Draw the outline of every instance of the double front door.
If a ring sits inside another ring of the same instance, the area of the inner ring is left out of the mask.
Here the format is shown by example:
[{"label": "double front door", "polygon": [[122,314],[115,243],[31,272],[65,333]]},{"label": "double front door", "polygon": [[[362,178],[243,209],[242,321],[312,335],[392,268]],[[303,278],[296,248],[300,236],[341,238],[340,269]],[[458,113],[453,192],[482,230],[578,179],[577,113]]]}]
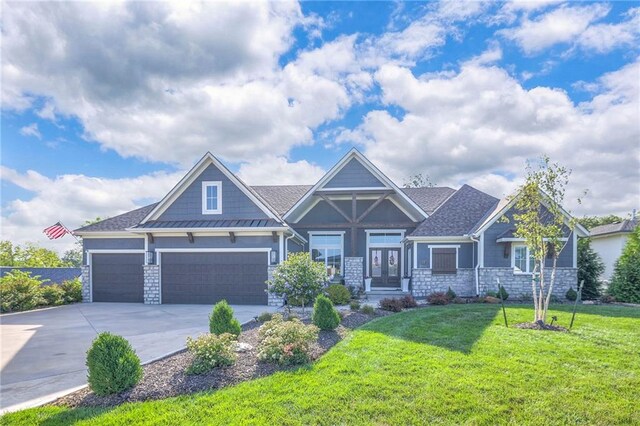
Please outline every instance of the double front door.
[{"label": "double front door", "polygon": [[391,288],[400,287],[400,275],[401,271],[400,262],[400,248],[369,248],[369,275],[372,279],[371,283],[372,287],[382,287]]}]

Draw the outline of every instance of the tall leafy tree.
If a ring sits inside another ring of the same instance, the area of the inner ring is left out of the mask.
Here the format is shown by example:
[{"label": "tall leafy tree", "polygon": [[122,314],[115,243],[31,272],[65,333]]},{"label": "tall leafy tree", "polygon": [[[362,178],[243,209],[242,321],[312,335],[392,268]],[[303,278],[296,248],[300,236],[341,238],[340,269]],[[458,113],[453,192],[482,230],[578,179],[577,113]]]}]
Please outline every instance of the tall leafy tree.
[{"label": "tall leafy tree", "polygon": [[418,173],[409,177],[404,183],[402,187],[407,188],[433,187],[435,186],[428,175],[423,175],[422,173]]},{"label": "tall leafy tree", "polygon": [[620,222],[624,219],[622,217],[615,215],[611,214],[604,216],[586,216],[580,219],[579,218],[579,223],[587,229],[591,229],[597,226],[615,223]]},{"label": "tall leafy tree", "polygon": [[[557,261],[559,256],[567,242],[572,240],[571,235],[564,235],[566,218],[562,209],[565,196],[565,189],[569,181],[570,171],[557,163],[552,163],[548,156],[543,156],[536,168],[529,162],[526,169],[527,173],[525,181],[519,188],[514,200],[514,208],[515,236],[524,239],[534,260],[534,266],[531,283],[535,315],[534,321],[542,324],[546,321],[546,317],[556,277]],[[552,258],[551,272],[548,279],[545,273],[545,260],[548,256]],[[570,233],[574,232],[576,222],[571,220],[568,227]],[[568,237],[566,241],[562,241],[563,237]]]},{"label": "tall leafy tree", "polygon": [[32,243],[28,243],[24,246],[19,246],[15,247],[14,256],[14,266],[21,267],[61,267],[66,266],[55,251],[40,247]]},{"label": "tall leafy tree", "polygon": [[584,281],[582,293],[582,299],[589,300],[598,298],[601,294],[601,288],[602,284],[599,278],[604,271],[605,266],[600,256],[592,248],[590,244],[590,239],[586,238],[581,238],[578,242],[577,260],[578,266],[578,282]]},{"label": "tall leafy tree", "polygon": [[81,246],[70,250],[65,251],[64,255],[62,256],[61,260],[66,266],[73,267],[80,267],[82,264],[82,250]]},{"label": "tall leafy tree", "polygon": [[619,301],[633,303],[640,303],[640,226],[639,224],[629,236],[624,249],[620,257],[615,264],[613,277],[609,289],[609,293]]},{"label": "tall leafy tree", "polygon": [[2,240],[0,243],[0,266],[7,266],[9,267],[14,266],[15,258],[14,246],[10,241],[6,240]]}]

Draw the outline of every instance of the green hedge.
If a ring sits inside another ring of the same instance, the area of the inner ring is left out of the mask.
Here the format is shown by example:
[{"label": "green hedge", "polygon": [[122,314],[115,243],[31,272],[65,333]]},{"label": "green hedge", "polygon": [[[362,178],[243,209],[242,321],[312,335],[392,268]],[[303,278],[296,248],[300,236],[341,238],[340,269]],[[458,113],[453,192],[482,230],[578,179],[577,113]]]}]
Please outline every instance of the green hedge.
[{"label": "green hedge", "polygon": [[31,276],[31,273],[18,270],[15,270],[0,278],[0,312],[14,312],[34,309],[39,307],[54,306],[82,301],[82,287],[79,279],[69,280],[59,284],[42,285],[47,281],[40,279],[40,276]]}]

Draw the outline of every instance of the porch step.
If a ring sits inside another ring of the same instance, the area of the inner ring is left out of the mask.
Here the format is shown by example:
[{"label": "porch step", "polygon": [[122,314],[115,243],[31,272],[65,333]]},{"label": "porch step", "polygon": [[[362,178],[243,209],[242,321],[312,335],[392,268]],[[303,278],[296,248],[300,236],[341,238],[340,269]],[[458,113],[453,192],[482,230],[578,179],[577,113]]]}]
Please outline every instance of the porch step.
[{"label": "porch step", "polygon": [[368,292],[365,292],[365,295],[370,296],[380,296],[395,297],[408,295],[411,293],[409,292],[404,292],[400,290],[372,290]]}]

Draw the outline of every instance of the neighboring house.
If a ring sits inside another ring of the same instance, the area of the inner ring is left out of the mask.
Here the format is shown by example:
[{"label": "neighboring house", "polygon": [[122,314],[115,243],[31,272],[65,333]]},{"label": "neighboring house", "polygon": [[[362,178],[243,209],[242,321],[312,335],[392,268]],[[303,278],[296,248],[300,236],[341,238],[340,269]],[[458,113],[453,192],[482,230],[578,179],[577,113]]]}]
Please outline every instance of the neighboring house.
[{"label": "neighboring house", "polygon": [[[206,154],[160,202],[75,230],[84,243],[83,294],[85,301],[108,301],[156,303],[212,303],[223,298],[233,304],[282,304],[281,300],[265,291],[265,282],[289,252],[309,251],[314,260],[325,263],[329,278],[368,291],[395,294],[405,290],[419,297],[451,287],[461,296],[473,296],[497,289],[497,278],[513,296],[532,291],[528,250],[521,239],[514,237],[514,225],[498,219],[512,214],[513,201],[501,200],[464,184],[458,191],[447,187],[400,188],[354,148],[314,185],[247,186],[210,153]],[[567,243],[560,253],[555,294],[562,296],[570,286],[576,287],[576,232],[565,231]],[[578,236],[587,236],[587,232],[580,227]]]},{"label": "neighboring house", "polygon": [[590,231],[591,241],[591,246],[596,253],[600,256],[606,268],[600,278],[605,282],[609,282],[613,275],[615,263],[621,254],[625,246],[628,236],[638,224],[638,220],[635,216],[631,219],[626,219],[620,222],[593,227]]},{"label": "neighboring house", "polygon": [[41,280],[47,280],[42,285],[60,284],[65,281],[75,279],[81,277],[81,268],[71,267],[47,268],[49,267],[0,267],[0,278],[11,272],[17,270],[30,273],[32,277],[39,276]]}]

